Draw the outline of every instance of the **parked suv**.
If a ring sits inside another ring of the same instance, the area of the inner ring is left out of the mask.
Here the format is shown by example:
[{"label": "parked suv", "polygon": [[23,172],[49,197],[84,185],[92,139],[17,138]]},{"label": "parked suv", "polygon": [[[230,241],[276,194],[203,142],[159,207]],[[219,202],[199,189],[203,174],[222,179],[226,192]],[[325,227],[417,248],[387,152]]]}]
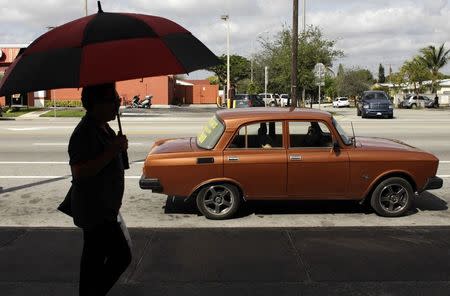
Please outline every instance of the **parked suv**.
[{"label": "parked suv", "polygon": [[264,102],[258,95],[254,94],[236,94],[235,97],[236,102],[236,106],[237,108],[248,107],[265,107],[265,103]]},{"label": "parked suv", "polygon": [[384,91],[364,91],[360,99],[357,104],[357,115],[363,118],[370,117],[382,117],[393,118],[393,105]]},{"label": "parked suv", "polygon": [[418,96],[419,99],[417,100],[417,95],[407,95],[405,99],[399,104],[400,108],[409,108],[414,109],[418,107],[418,106],[422,106],[428,108],[436,108],[438,107],[435,101],[426,96],[422,95]]}]

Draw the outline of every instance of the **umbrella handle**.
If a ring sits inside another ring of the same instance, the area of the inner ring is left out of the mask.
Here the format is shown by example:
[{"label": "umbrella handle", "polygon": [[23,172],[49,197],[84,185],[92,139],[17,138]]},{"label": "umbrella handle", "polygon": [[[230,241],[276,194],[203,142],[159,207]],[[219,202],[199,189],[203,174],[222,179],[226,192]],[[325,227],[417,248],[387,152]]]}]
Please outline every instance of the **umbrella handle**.
[{"label": "umbrella handle", "polygon": [[[130,168],[129,164],[129,160],[128,156],[127,151],[123,151],[122,154],[122,158],[123,166],[125,170]],[[119,111],[117,111],[117,116],[119,131],[118,135],[123,135],[121,124]]]}]

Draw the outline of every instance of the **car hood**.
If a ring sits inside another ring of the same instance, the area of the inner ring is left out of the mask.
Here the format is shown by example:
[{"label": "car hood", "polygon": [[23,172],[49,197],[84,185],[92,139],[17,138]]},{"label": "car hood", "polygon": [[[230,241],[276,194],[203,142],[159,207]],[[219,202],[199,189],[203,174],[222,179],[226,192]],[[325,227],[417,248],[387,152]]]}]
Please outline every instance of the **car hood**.
[{"label": "car hood", "polygon": [[165,139],[156,141],[151,150],[150,154],[173,153],[178,153],[194,151],[199,149],[197,146],[195,137],[188,137],[190,138],[185,138]]},{"label": "car hood", "polygon": [[390,139],[374,137],[356,137],[356,139],[357,147],[361,147],[367,149],[381,149],[394,150],[398,150],[417,151],[418,149],[401,141]]}]

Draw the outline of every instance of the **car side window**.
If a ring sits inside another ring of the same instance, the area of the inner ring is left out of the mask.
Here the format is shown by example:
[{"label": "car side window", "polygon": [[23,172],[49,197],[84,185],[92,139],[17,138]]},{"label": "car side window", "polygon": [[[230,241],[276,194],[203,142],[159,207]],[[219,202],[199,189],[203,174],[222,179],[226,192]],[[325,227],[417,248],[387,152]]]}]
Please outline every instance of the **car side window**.
[{"label": "car side window", "polygon": [[308,148],[323,147],[332,147],[332,137],[330,132],[328,128],[324,123],[317,121],[290,121],[289,124],[289,132],[290,148],[303,148],[310,147]]},{"label": "car side window", "polygon": [[231,143],[228,148],[235,149],[274,149],[283,147],[282,135],[283,131],[282,126],[282,122],[276,121],[278,122],[269,121],[271,122],[261,122],[249,124],[241,127]]}]

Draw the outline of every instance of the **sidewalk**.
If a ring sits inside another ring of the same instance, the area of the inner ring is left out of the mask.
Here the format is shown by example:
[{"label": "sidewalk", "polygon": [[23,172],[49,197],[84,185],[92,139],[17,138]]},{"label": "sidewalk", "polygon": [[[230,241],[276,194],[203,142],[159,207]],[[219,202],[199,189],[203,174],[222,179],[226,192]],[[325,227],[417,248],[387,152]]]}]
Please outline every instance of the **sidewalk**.
[{"label": "sidewalk", "polygon": [[[114,289],[107,295],[271,295],[450,295],[450,227],[416,228],[347,228],[241,229],[131,229],[133,244],[133,262]],[[77,284],[82,241],[82,233],[77,229],[0,228],[0,295],[10,296],[23,295],[77,295]]]}]

